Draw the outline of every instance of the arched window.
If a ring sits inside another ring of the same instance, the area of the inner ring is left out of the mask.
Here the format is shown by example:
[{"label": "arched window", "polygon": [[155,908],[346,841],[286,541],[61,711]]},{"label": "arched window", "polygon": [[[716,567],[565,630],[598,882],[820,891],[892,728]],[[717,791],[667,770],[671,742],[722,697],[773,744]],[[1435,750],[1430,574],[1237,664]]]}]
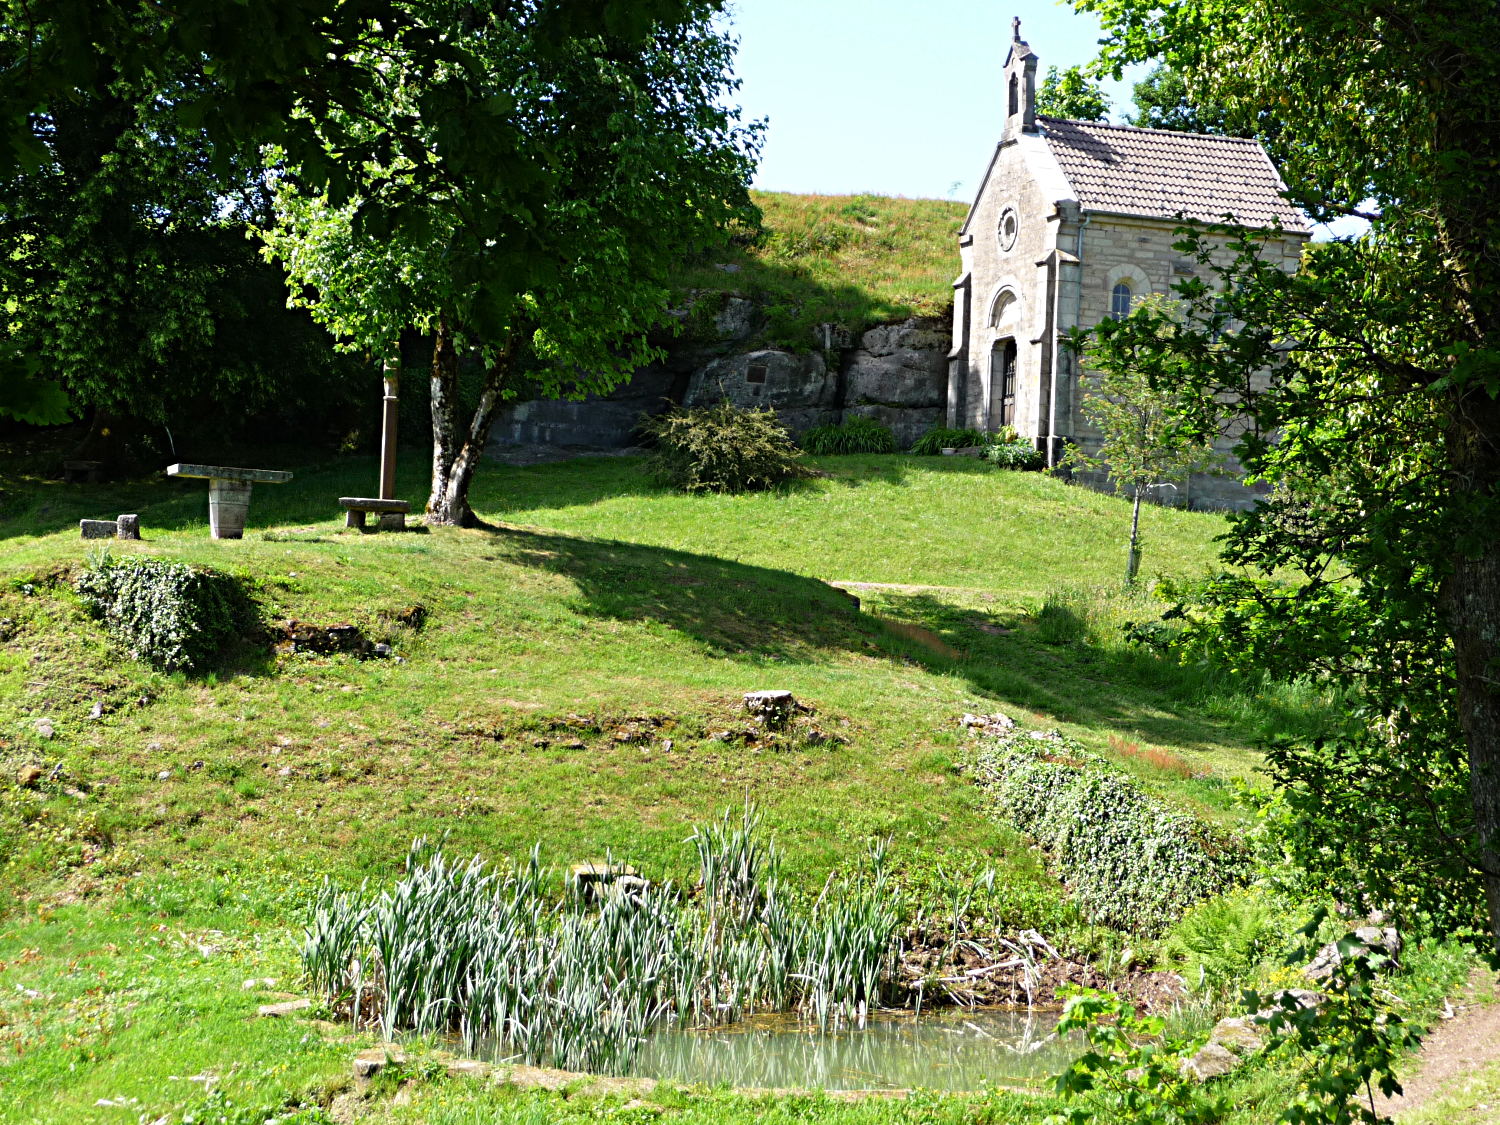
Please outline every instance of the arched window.
[{"label": "arched window", "polygon": [[990,327],[1000,327],[1003,321],[1012,312],[1012,307],[1017,299],[1014,291],[1008,287],[1002,289],[996,296],[992,304],[989,320]]},{"label": "arched window", "polygon": [[1130,314],[1132,299],[1132,290],[1129,284],[1123,281],[1116,284],[1113,288],[1111,296],[1111,316],[1116,319],[1124,319]]},{"label": "arched window", "polygon": [[1019,76],[1013,73],[1009,82],[1009,115],[1013,116],[1019,112]]}]

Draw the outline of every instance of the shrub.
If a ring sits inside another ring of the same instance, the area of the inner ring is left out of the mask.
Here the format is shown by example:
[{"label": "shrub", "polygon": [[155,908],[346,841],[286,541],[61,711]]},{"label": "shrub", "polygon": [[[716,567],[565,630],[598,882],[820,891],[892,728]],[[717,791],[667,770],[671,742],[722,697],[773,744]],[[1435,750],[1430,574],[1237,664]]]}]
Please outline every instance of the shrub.
[{"label": "shrub", "polygon": [[943,427],[934,427],[915,441],[910,449],[912,453],[922,455],[938,455],[943,448],[963,448],[987,445],[988,439],[984,433],[973,429],[951,429]]},{"label": "shrub", "polygon": [[890,428],[870,418],[854,417],[841,424],[815,427],[803,433],[801,440],[802,447],[814,455],[827,455],[869,453],[894,453],[898,443]]},{"label": "shrub", "polygon": [[771,409],[742,409],[726,402],[708,408],[678,409],[644,420],[640,430],[658,445],[647,468],[659,481],[684,491],[736,493],[774,488],[811,473],[801,462],[802,452]]},{"label": "shrub", "polygon": [[1033,470],[1043,468],[1044,456],[1032,444],[1023,440],[996,442],[987,446],[984,453],[985,460],[1002,468],[1016,470]]},{"label": "shrub", "polygon": [[89,568],[74,583],[88,610],[103,621],[111,635],[135,658],[163,671],[199,671],[210,666],[231,642],[259,628],[258,611],[238,580],[221,572],[151,557],[114,562],[106,555],[90,561]]},{"label": "shrub", "polygon": [[1082,747],[1054,735],[1046,738],[1013,737],[989,741],[971,759],[969,770],[1013,826],[1031,836],[1072,886],[1073,897],[1092,922],[1154,936],[1179,919],[1188,908],[1241,882],[1246,861],[1242,848],[1216,836],[1206,824],[1155,799]]}]

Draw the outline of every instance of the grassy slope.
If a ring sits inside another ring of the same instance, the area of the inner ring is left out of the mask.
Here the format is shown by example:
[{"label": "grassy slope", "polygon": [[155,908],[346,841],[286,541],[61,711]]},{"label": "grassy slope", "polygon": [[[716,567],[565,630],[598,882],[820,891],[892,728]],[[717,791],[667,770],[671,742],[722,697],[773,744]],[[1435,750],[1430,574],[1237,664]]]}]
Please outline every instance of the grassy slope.
[{"label": "grassy slope", "polygon": [[[257,489],[246,541],[208,541],[201,484],[141,483],[108,490],[31,482],[4,525],[0,614],[21,628],[0,650],[0,838],[6,891],[23,895],[32,918],[0,933],[0,1060],[15,1076],[0,1121],[86,1119],[95,1099],[126,1091],[151,1116],[190,1102],[197,1089],[162,1080],[242,1060],[230,1085],[286,1098],[344,1065],[310,1047],[269,1076],[286,1037],[264,1021],[243,1023],[254,996],[234,996],[196,1038],[179,1029],[245,976],[287,975],[284,913],[320,872],[386,876],[416,833],[449,834],[454,852],[507,853],[541,839],[556,862],[613,850],[659,876],[686,870],[686,825],[748,795],[762,805],[799,881],[811,887],[876,833],[894,836],[893,857],[916,894],[936,903],[959,873],[996,865],[1004,877],[989,907],[1009,926],[1036,925],[1055,933],[1071,924],[1057,887],[1014,836],[993,826],[952,766],[962,710],[1003,708],[1032,723],[1062,723],[1096,749],[1137,740],[1193,762],[1196,779],[1129,763],[1168,797],[1225,816],[1225,777],[1252,769],[1243,714],[1186,709],[1170,690],[1104,647],[1042,645],[1027,615],[1056,584],[1112,582],[1126,509],[1118,500],[962,461],[851,457],[824,462],[831,476],[787,497],[679,497],[651,488],[631,460],[594,460],[530,469],[486,468],[475,501],[503,529],[363,536],[341,530],[329,509],[373,475],[368,460],[302,470],[291,487]],[[217,564],[254,577],[275,615],[380,627],[380,616],[419,602],[431,611],[425,630],[394,633],[404,664],[329,657],[247,658],[239,669],[202,680],[157,675],[120,658],[64,590],[38,584],[83,560],[77,517],[139,509],[150,541],[115,549]],[[817,723],[848,740],[835,750],[761,751],[714,741],[712,733],[736,723],[741,691],[783,685],[817,708]],[[1218,517],[1148,509],[1148,567],[1193,574],[1210,561]],[[962,588],[869,595],[863,614],[819,578]],[[10,784],[24,763],[62,767],[40,793]],[[229,931],[226,950],[197,967],[192,952],[206,926]],[[931,628],[925,644],[881,621]],[[419,464],[408,458],[405,492],[420,493]],[[58,730],[50,742],[33,733],[44,714]],[[95,890],[100,906],[59,906]]]},{"label": "grassy slope", "polygon": [[813,328],[822,323],[838,323],[856,333],[877,322],[921,316],[946,316],[952,301],[951,283],[958,271],[957,231],[967,210],[965,203],[872,196],[834,196],[757,192],[752,195],[762,210],[765,233],[756,244],[729,248],[681,277],[683,288],[733,291],[756,298],[768,312],[767,343],[807,350],[814,344]]}]

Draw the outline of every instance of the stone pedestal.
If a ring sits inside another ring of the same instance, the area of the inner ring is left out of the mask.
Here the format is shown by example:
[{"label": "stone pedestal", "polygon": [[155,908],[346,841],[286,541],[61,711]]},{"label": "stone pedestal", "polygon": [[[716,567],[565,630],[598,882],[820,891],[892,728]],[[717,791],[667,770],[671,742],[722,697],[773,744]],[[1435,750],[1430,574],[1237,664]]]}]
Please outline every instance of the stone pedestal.
[{"label": "stone pedestal", "polygon": [[217,539],[242,539],[252,489],[252,482],[211,477],[209,489],[209,517],[211,537]]},{"label": "stone pedestal", "polygon": [[236,467],[181,464],[173,464],[166,469],[168,476],[209,479],[209,510],[211,537],[218,539],[242,539],[253,483],[288,483],[292,478],[292,472],[250,469]]}]

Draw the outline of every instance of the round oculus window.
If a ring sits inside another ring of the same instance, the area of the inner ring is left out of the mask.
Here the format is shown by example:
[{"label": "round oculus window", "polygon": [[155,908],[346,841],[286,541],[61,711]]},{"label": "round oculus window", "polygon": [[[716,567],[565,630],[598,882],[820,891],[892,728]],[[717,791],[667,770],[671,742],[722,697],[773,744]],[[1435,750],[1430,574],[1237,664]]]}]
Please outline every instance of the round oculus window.
[{"label": "round oculus window", "polygon": [[998,229],[998,237],[999,245],[1002,251],[1009,251],[1015,244],[1018,233],[1018,217],[1014,208],[1007,207],[1003,212],[1000,219]]}]

